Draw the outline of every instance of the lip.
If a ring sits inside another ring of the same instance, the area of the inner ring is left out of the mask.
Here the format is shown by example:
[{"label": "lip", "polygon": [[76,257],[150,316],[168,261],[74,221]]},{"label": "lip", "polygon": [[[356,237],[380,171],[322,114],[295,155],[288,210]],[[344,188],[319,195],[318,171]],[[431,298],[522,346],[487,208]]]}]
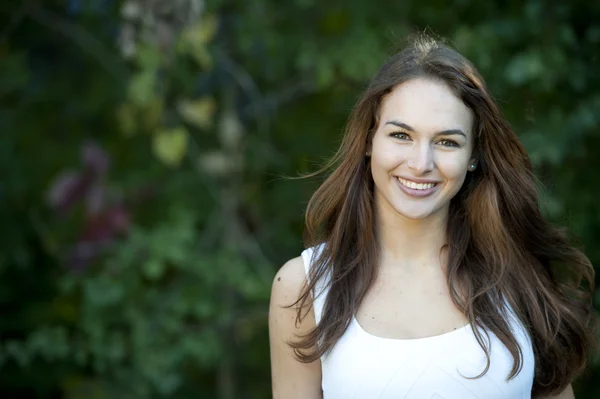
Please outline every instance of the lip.
[{"label": "lip", "polygon": [[398,177],[395,177],[396,182],[402,191],[408,195],[414,197],[418,197],[420,198],[429,196],[433,194],[438,189],[439,185],[437,181],[418,180],[408,179],[404,179],[417,183],[437,183],[433,187],[423,190],[413,189],[405,186],[400,182]]}]

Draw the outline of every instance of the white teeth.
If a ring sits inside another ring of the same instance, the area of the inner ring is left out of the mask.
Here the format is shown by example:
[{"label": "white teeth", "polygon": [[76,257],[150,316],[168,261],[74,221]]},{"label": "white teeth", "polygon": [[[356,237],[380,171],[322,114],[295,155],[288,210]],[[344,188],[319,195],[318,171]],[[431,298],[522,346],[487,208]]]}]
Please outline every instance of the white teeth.
[{"label": "white teeth", "polygon": [[407,187],[414,189],[421,190],[429,189],[435,186],[436,183],[427,183],[425,184],[412,182],[401,178],[397,178],[401,184],[402,184]]}]

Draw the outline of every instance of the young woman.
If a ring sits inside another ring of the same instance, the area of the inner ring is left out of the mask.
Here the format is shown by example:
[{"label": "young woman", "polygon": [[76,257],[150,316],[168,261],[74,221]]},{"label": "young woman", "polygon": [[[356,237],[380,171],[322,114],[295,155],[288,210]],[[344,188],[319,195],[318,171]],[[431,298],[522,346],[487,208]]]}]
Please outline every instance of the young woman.
[{"label": "young woman", "polygon": [[570,382],[584,369],[593,339],[591,296],[595,274],[588,258],[569,244],[565,236],[543,218],[539,208],[535,180],[527,154],[491,96],[475,67],[459,53],[429,38],[419,38],[413,45],[391,58],[379,71],[352,112],[340,149],[329,166],[331,173],[309,202],[306,216],[307,250],[281,267],[273,283],[269,321],[274,398],[330,399],[367,398],[574,398]]}]

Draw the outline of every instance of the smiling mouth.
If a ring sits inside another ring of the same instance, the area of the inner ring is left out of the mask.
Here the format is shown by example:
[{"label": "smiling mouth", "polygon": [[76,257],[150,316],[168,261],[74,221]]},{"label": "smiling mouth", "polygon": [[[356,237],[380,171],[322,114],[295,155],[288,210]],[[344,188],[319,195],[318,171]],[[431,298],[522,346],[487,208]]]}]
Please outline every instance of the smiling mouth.
[{"label": "smiling mouth", "polygon": [[418,183],[412,182],[408,180],[397,177],[397,180],[404,186],[410,189],[417,190],[428,190],[436,186],[438,184],[436,183]]}]

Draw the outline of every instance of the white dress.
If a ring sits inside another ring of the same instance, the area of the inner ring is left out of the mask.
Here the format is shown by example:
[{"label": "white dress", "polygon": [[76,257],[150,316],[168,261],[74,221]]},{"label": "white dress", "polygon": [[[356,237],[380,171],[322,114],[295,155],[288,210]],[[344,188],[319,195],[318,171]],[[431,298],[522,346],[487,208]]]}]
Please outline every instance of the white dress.
[{"label": "white dress", "polygon": [[[415,339],[394,339],[377,337],[363,330],[355,318],[330,354],[321,357],[322,373],[322,388],[325,399],[389,399],[393,398],[418,399],[463,399],[530,398],[534,374],[534,357],[531,341],[527,332],[511,310],[510,326],[521,348],[523,359],[522,369],[512,380],[506,381],[513,364],[513,359],[509,351],[491,331],[487,330],[491,342],[490,355],[490,367],[485,375],[477,379],[466,379],[478,375],[484,370],[486,363],[485,353],[476,341],[471,325],[437,336]],[[320,321],[327,292],[322,282],[317,285],[317,293],[322,292],[315,300],[314,307],[316,322]],[[314,247],[301,252],[307,274],[312,263],[314,251]],[[484,330],[480,329],[484,342],[489,342]]]}]

